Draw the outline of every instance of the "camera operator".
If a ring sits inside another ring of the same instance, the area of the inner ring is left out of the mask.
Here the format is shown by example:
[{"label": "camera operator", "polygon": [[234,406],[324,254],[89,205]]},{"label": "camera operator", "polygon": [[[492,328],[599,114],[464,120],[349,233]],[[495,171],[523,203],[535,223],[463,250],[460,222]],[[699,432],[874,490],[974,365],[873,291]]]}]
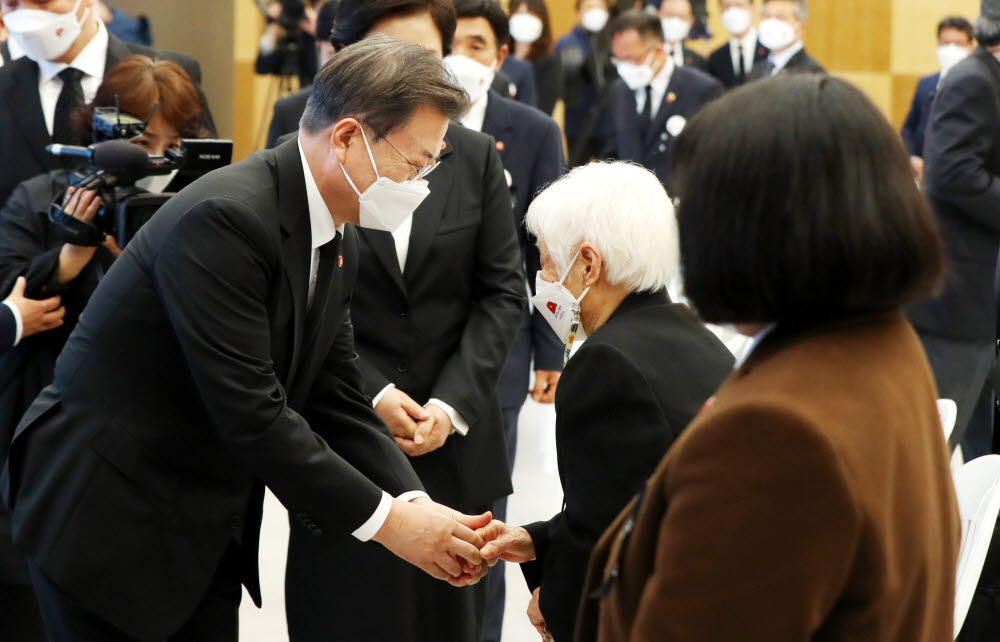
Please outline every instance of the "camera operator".
[{"label": "camera operator", "polygon": [[[4,463],[14,427],[36,395],[53,380],[55,361],[99,281],[121,251],[110,234],[100,247],[85,247],[64,243],[49,219],[49,205],[66,192],[62,210],[84,221],[93,221],[102,203],[94,191],[67,189],[71,173],[57,170],[19,183],[0,213],[0,292],[9,293],[22,275],[26,280],[26,296],[39,299],[60,296],[65,309],[63,325],[25,338],[0,358],[0,467]],[[72,120],[83,140],[90,139],[94,108],[118,105],[122,115],[149,121],[141,137],[129,140],[155,156],[181,144],[181,139],[201,137],[202,105],[197,88],[182,68],[172,62],[135,55],[127,57],[106,74],[93,102],[75,111]],[[6,511],[0,506],[0,622],[20,622],[25,633],[11,639],[44,640],[22,557],[10,540]],[[137,184],[149,191],[162,191],[166,179],[154,176]]]},{"label": "camera operator", "polygon": [[291,75],[298,76],[301,88],[311,84],[319,66],[317,57],[315,36],[317,11],[324,2],[320,0],[274,0],[267,5],[267,23],[260,40],[255,66],[256,73],[262,75]]}]

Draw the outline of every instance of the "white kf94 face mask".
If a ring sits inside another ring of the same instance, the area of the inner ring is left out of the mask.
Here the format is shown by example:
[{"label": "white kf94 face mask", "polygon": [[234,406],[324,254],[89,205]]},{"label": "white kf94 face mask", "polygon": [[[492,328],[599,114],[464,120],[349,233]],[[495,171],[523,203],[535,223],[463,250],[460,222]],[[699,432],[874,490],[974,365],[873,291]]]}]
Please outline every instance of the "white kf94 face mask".
[{"label": "white kf94 face mask", "polygon": [[368,155],[376,175],[377,180],[361,194],[343,166],[344,175],[351,187],[359,197],[359,227],[393,233],[411,217],[417,208],[429,194],[429,186],[426,180],[412,180],[401,183],[397,183],[386,177],[380,176],[362,125],[361,131]]},{"label": "white kf94 face mask", "polygon": [[83,0],[77,0],[72,11],[64,14],[54,13],[50,11],[34,9],[17,9],[3,16],[3,21],[11,37],[21,48],[27,57],[36,62],[48,61],[60,58],[66,53],[81,34],[83,26],[91,15],[91,9],[87,7],[82,19],[78,20],[76,14]]},{"label": "white kf94 face mask", "polygon": [[527,13],[518,13],[510,17],[509,24],[509,32],[512,38],[519,43],[531,44],[537,41],[542,35],[544,28],[542,20],[533,14]]},{"label": "white kf94 face mask", "polygon": [[568,361],[575,339],[578,334],[585,339],[585,333],[580,327],[580,303],[589,291],[589,286],[577,299],[563,284],[579,254],[579,250],[558,282],[548,282],[543,279],[540,270],[536,275],[536,293],[531,299],[532,304],[549,324],[558,337],[560,341],[564,343],[564,365]]},{"label": "white kf94 face mask", "polygon": [[453,54],[444,58],[444,63],[469,96],[471,103],[476,104],[486,93],[492,84],[496,74],[495,69],[495,58],[492,66],[486,66],[477,61],[463,55]]}]

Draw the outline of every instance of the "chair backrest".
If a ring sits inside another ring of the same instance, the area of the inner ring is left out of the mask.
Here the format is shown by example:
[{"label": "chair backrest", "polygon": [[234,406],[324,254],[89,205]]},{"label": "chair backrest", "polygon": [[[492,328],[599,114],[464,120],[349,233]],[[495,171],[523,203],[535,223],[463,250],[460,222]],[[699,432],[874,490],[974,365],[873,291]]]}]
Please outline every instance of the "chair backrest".
[{"label": "chair backrest", "polygon": [[963,625],[982,571],[1000,510],[1000,455],[987,455],[968,462],[954,475],[954,481],[962,528],[962,534],[956,578],[956,594],[954,624],[954,633],[956,638]]},{"label": "chair backrest", "polygon": [[937,405],[944,433],[945,440],[949,440],[954,429],[957,418],[958,411],[956,402],[950,399],[937,399]]}]

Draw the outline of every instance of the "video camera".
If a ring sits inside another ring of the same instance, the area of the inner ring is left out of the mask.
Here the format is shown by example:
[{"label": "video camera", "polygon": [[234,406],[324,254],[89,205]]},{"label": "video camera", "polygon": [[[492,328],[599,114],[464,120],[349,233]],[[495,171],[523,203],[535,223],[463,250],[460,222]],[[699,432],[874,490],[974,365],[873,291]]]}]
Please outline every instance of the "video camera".
[{"label": "video camera", "polygon": [[227,140],[183,139],[180,149],[170,149],[162,156],[150,156],[143,148],[127,141],[143,134],[146,123],[128,115],[120,114],[116,107],[95,109],[93,123],[94,143],[88,147],[50,145],[45,149],[55,156],[86,159],[87,163],[83,171],[74,175],[69,185],[82,190],[97,190],[102,204],[92,224],[77,218],[63,210],[64,193],[59,193],[49,207],[49,217],[60,237],[67,243],[82,246],[98,246],[103,244],[106,235],[112,235],[123,249],[137,232],[174,193],[154,194],[136,186],[136,182],[151,176],[163,176],[178,172],[170,186],[182,182],[186,184],[211,171],[231,163],[233,143]]}]

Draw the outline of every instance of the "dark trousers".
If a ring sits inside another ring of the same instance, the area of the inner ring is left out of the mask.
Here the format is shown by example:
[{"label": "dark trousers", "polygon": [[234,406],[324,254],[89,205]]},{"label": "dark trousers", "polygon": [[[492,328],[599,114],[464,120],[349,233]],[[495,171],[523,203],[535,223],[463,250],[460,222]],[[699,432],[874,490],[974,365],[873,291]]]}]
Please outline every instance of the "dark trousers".
[{"label": "dark trousers", "polygon": [[[238,548],[234,543],[227,551],[207,592],[192,615],[179,631],[165,639],[170,642],[238,642],[238,613],[242,592],[240,580]],[[49,639],[61,642],[140,642],[87,610],[53,583],[35,561],[29,559],[29,572]]]},{"label": "dark trousers", "polygon": [[2,583],[0,587],[0,638],[7,640],[19,642],[45,642],[46,638],[41,618],[32,587],[28,585],[19,585]]},{"label": "dark trousers", "polygon": [[[487,642],[499,642],[501,638],[505,603],[505,582],[506,562],[500,562],[491,569],[486,578],[487,586],[486,614],[483,639]],[[505,439],[510,470],[512,475],[516,448],[518,419],[521,407],[502,409],[505,432]],[[495,519],[506,522],[508,497],[505,496],[495,501],[492,511]]]}]

